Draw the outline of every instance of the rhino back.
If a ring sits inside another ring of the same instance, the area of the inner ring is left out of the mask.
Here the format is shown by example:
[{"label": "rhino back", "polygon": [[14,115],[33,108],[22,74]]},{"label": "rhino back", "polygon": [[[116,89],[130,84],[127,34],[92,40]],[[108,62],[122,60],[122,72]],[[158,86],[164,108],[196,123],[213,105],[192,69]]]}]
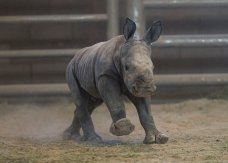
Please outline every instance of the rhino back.
[{"label": "rhino back", "polygon": [[116,71],[115,66],[113,62],[113,57],[116,53],[116,51],[119,47],[119,45],[118,45],[120,36],[118,36],[114,38],[105,42],[101,42],[89,47],[87,47],[81,50],[77,53],[73,59],[74,63],[74,72],[81,87],[91,95],[95,97],[100,97],[96,86],[97,82],[101,76],[105,75],[112,76],[115,78],[118,72]]},{"label": "rhino back", "polygon": [[118,79],[120,76],[117,66],[114,62],[114,58],[119,58],[120,52],[120,48],[123,43],[125,40],[123,36],[121,36],[123,35],[117,36],[108,41],[99,48],[98,51],[99,55],[96,60],[95,69],[95,77],[97,82],[101,76],[108,76],[114,79],[118,80]]},{"label": "rhino back", "polygon": [[92,46],[81,49],[74,57],[73,59],[74,65],[74,72],[78,82],[83,89],[91,94],[91,95],[96,96],[97,96],[97,90],[95,86],[94,70],[94,66],[97,55],[97,51],[100,45],[104,43],[102,42]]}]

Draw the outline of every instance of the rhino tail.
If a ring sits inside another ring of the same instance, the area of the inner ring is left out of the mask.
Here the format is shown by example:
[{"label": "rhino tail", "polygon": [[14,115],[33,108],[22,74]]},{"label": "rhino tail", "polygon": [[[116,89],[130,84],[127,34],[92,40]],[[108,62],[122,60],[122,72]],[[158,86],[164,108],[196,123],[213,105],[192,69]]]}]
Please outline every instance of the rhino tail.
[{"label": "rhino tail", "polygon": [[73,63],[74,62],[70,62],[67,67],[66,70],[66,80],[69,88],[71,92],[72,93],[76,91],[78,91],[79,87],[78,88],[78,83],[75,77]]}]

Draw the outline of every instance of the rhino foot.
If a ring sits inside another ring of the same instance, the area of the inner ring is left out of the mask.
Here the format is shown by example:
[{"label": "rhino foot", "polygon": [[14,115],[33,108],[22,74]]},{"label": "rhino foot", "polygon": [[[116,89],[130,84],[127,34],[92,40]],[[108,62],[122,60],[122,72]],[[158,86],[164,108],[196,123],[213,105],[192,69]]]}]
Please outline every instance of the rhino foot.
[{"label": "rhino foot", "polygon": [[112,124],[110,128],[110,132],[114,135],[119,136],[128,135],[133,132],[133,131],[135,127],[127,118],[123,118],[117,121],[118,122],[112,123]]},{"label": "rhino foot", "polygon": [[159,133],[159,134],[155,136],[155,141],[154,138],[152,135],[147,135],[145,138],[143,142],[145,144],[156,144],[154,143],[159,144],[165,144],[168,140],[169,139],[168,136],[162,133]]},{"label": "rhino foot", "polygon": [[162,133],[161,133],[155,136],[155,142],[158,144],[164,144],[168,141],[169,137],[166,135]]},{"label": "rhino foot", "polygon": [[81,141],[86,141],[92,143],[102,143],[103,142],[101,137],[99,135],[95,134],[91,135],[84,135],[81,139]]},{"label": "rhino foot", "polygon": [[155,142],[153,136],[146,136],[143,142],[145,144],[154,144]]},{"label": "rhino foot", "polygon": [[73,133],[69,130],[68,129],[64,131],[62,136],[63,138],[63,140],[71,140],[80,141],[81,137],[82,136],[78,133]]}]

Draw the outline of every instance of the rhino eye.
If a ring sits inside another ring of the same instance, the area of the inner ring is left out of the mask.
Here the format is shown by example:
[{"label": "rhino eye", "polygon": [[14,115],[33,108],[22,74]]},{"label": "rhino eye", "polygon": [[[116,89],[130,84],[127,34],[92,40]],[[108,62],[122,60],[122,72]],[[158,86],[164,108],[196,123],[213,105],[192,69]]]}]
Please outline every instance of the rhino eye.
[{"label": "rhino eye", "polygon": [[124,68],[126,72],[127,71],[129,70],[129,66],[127,65],[126,64]]}]

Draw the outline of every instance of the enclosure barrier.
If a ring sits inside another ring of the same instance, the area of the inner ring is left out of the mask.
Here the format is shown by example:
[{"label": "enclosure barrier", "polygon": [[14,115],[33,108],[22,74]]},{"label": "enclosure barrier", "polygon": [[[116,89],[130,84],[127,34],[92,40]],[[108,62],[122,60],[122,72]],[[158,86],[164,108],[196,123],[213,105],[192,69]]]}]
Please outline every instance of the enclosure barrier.
[{"label": "enclosure barrier", "polygon": [[154,46],[161,47],[193,47],[191,46],[198,47],[203,47],[208,46],[212,47],[221,46],[228,46],[228,34],[212,34],[208,35],[167,35],[161,36],[159,40],[153,44]]},{"label": "enclosure barrier", "polygon": [[107,7],[108,19],[109,17],[108,22],[109,22],[108,24],[108,28],[109,30],[107,32],[107,38],[109,39],[119,34],[119,27],[118,29],[119,25],[119,5],[118,0],[108,0]]},{"label": "enclosure barrier", "polygon": [[128,17],[132,19],[136,24],[137,27],[134,35],[137,39],[141,39],[143,36],[145,32],[145,23],[144,8],[142,0],[127,0],[127,13]]},{"label": "enclosure barrier", "polygon": [[17,85],[0,85],[0,97],[15,97],[32,96],[61,96],[70,95],[70,93],[66,84],[19,84]]},{"label": "enclosure barrier", "polygon": [[59,22],[63,23],[68,22],[92,22],[107,21],[108,30],[107,31],[107,37],[110,38],[118,34],[119,25],[118,20],[118,9],[119,5],[118,4],[118,0],[108,0],[107,5],[107,14],[80,14],[54,15],[33,15],[13,16],[0,16],[0,24],[5,23],[54,23]]},{"label": "enclosure barrier", "polygon": [[0,58],[28,58],[45,57],[73,57],[76,53],[79,50],[77,49],[48,49],[44,50],[1,50],[0,53]]},{"label": "enclosure barrier", "polygon": [[214,74],[177,74],[155,75],[155,82],[159,85],[165,86],[166,85],[173,85],[171,86],[180,85],[185,85],[185,86],[189,85],[193,86],[196,85],[200,86],[198,85],[228,85],[228,73],[216,73]]},{"label": "enclosure barrier", "polygon": [[20,16],[0,16],[0,23],[43,23],[64,22],[77,22],[100,21],[106,21],[107,19],[107,15],[105,14],[87,14],[85,15],[38,15]]},{"label": "enclosure barrier", "polygon": [[[20,96],[18,97],[25,96],[56,96],[66,96],[70,95],[70,93],[67,85],[65,84],[19,84],[17,85],[0,85],[0,97],[11,97]],[[228,74],[224,73],[225,74],[199,74],[169,75],[155,75],[155,81],[158,86],[171,86],[169,85],[176,86],[182,85],[187,86],[202,85],[206,86],[217,85],[228,85]]]},{"label": "enclosure barrier", "polygon": [[[154,47],[160,47],[164,48],[173,47],[223,47],[228,46],[228,34],[217,34],[215,35],[167,35],[161,36],[159,40],[155,43],[151,45]],[[49,49],[47,50],[4,50],[0,51],[0,58],[12,58],[41,57],[73,57],[77,51],[79,49]],[[192,58],[196,57],[200,57],[198,56],[192,55]],[[166,56],[169,57],[173,57],[171,56]],[[208,57],[206,56],[201,56],[204,57]]]},{"label": "enclosure barrier", "polygon": [[[90,21],[94,22],[99,21],[108,21],[108,25],[109,29],[107,33],[108,38],[112,37],[118,33],[118,16],[117,18],[118,10],[118,4],[117,0],[108,0],[107,7],[107,14],[74,15],[45,15],[23,16],[0,16],[0,23],[41,23],[52,22],[50,23],[59,22],[86,22]],[[152,44],[152,46],[165,48],[168,47],[206,47],[204,46],[224,47],[228,45],[228,35],[173,35],[171,36],[167,35],[161,37],[158,42]],[[228,85],[228,74],[180,74],[176,75],[156,75],[156,79],[157,85],[161,86],[176,85],[198,85]],[[13,96],[22,96],[65,95],[70,95],[68,88],[66,84],[29,84],[24,85],[0,85],[0,96],[8,97]],[[193,7],[228,6],[228,0],[219,0],[215,1],[209,0],[200,0],[202,1],[195,0],[191,1],[187,0],[162,0],[164,1],[156,0],[154,1],[144,0],[144,8],[156,8],[185,7]],[[40,57],[70,57],[74,55],[77,49],[50,49],[48,50],[8,50],[0,51],[0,57],[7,58]],[[138,4],[139,0],[129,1],[127,3],[134,2]],[[133,16],[137,16],[137,13],[135,12]],[[115,10],[111,10],[113,5]],[[108,17],[113,17],[112,19],[108,19]]]},{"label": "enclosure barrier", "polygon": [[194,7],[215,7],[222,6],[220,7],[227,6],[228,6],[228,0],[144,0],[144,6],[147,8],[167,8],[176,7],[180,8],[187,7],[189,8]]}]

